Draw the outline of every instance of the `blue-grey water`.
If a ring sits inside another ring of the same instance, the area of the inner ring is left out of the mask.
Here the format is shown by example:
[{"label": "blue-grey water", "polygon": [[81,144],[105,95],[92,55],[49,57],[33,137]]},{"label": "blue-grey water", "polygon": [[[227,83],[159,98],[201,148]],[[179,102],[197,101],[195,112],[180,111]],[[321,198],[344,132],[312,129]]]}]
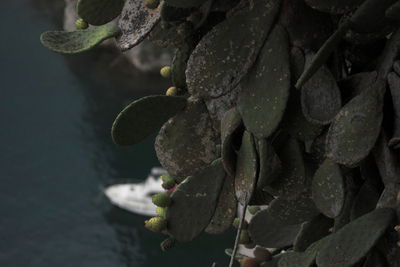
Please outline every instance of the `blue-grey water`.
[{"label": "blue-grey water", "polygon": [[159,165],[152,146],[154,135],[133,148],[119,148],[112,144],[109,132],[112,121],[121,108],[130,101],[147,93],[155,92],[168,85],[156,76],[132,75],[132,82],[118,84],[95,68],[96,56],[73,57],[67,60],[62,56],[51,52],[41,46],[39,38],[40,32],[57,27],[40,10],[32,8],[26,0],[0,0],[0,93],[0,260],[0,267],[100,267],[183,266],[202,267],[211,266],[214,261],[225,267],[228,260],[222,250],[232,244],[232,233],[222,236],[212,237],[205,235],[188,244],[181,244],[169,252],[161,253],[159,243],[164,239],[161,235],[150,232],[143,227],[144,217],[126,212],[111,206],[101,193],[101,188],[109,184],[128,181],[136,181],[145,178],[151,167]]}]

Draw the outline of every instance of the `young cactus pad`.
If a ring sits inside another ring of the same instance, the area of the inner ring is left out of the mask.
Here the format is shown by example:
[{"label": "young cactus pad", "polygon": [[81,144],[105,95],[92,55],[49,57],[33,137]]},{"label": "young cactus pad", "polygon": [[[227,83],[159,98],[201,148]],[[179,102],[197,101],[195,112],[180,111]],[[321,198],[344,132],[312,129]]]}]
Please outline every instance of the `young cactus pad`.
[{"label": "young cactus pad", "polygon": [[124,0],[79,0],[76,7],[78,15],[91,25],[95,25],[97,26],[105,24],[109,22],[115,18],[121,13],[123,6],[125,2]]},{"label": "young cactus pad", "polygon": [[40,39],[43,45],[50,50],[60,53],[65,54],[75,54],[79,53],[84,52],[91,49],[99,44],[103,41],[119,34],[120,32],[119,28],[115,24],[111,23],[102,26],[90,28],[89,29],[72,31],[49,31],[45,32],[41,35]]},{"label": "young cactus pad", "polygon": [[188,242],[192,240],[202,232],[209,224],[214,213],[225,177],[225,173],[220,158],[208,167],[194,175],[187,178],[175,189],[171,196],[173,204],[166,209],[166,218],[168,222],[168,233],[180,242]]},{"label": "young cactus pad", "polygon": [[187,102],[185,98],[159,95],[148,96],[135,101],[122,110],[115,120],[112,127],[112,138],[116,144],[124,146],[133,145],[141,141],[148,136],[156,131],[170,118],[179,112],[185,107]]}]

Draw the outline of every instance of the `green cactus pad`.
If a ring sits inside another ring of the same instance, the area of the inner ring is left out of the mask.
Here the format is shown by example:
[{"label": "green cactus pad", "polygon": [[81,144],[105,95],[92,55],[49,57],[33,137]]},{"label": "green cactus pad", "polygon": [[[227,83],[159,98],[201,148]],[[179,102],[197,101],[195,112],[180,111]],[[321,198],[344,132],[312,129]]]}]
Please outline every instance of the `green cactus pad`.
[{"label": "green cactus pad", "polygon": [[186,17],[190,15],[191,11],[190,9],[185,9],[176,7],[171,5],[167,3],[169,1],[162,1],[160,5],[160,14],[162,21],[168,22],[179,21],[186,18]]},{"label": "green cactus pad", "polygon": [[335,14],[342,14],[352,10],[358,7],[364,0],[305,0],[306,3],[311,7],[320,11]]},{"label": "green cactus pad", "polygon": [[[329,124],[339,111],[341,107],[341,96],[339,88],[334,77],[329,69],[324,65],[301,87],[301,101],[303,114],[310,122],[324,125]],[[311,57],[309,54],[307,60]]]},{"label": "green cactus pad", "polygon": [[250,222],[248,229],[250,235],[253,241],[258,245],[263,247],[274,248],[280,248],[292,245],[300,229],[301,225],[285,225],[271,216],[267,210],[262,210],[255,215]]},{"label": "green cactus pad", "polygon": [[221,234],[228,230],[232,224],[233,220],[235,219],[237,207],[237,202],[235,196],[234,187],[234,183],[232,177],[226,177],[221,191],[218,200],[216,209],[210,223],[204,231],[210,234]]},{"label": "green cactus pad", "polygon": [[237,158],[236,170],[235,177],[235,189],[236,197],[239,203],[243,205],[247,204],[250,200],[254,190],[256,184],[258,165],[256,150],[253,135],[246,131],[243,134],[242,142]]},{"label": "green cactus pad", "polygon": [[278,198],[272,201],[269,205],[267,209],[270,215],[283,224],[289,225],[293,225],[302,223],[306,221],[310,221],[319,214],[319,212],[316,207],[309,194],[305,193],[300,194],[290,198]]},{"label": "green cactus pad", "polygon": [[216,146],[218,138],[211,125],[211,121],[206,108],[204,102],[198,99],[189,98],[188,103],[185,109],[165,123],[158,135],[155,142],[155,149],[159,160],[163,167],[167,170],[169,174],[175,177],[186,177],[192,175],[208,166],[211,162],[217,158],[216,152]]},{"label": "green cactus pad", "polygon": [[377,143],[373,152],[377,167],[378,167],[380,175],[382,180],[385,185],[396,184],[400,184],[400,168],[399,164],[400,160],[400,155],[396,154],[394,150],[389,148],[389,139],[385,131],[382,131],[378,139]]},{"label": "green cactus pad", "polygon": [[240,84],[243,89],[239,95],[238,102],[238,109],[242,117],[247,130],[254,134],[258,138],[267,138],[276,130],[283,116],[289,96],[290,86],[290,74],[289,51],[288,37],[282,26],[276,25],[265,43],[255,64]]},{"label": "green cactus pad", "polygon": [[202,232],[209,224],[213,216],[224,181],[225,175],[221,160],[218,159],[209,166],[196,174],[185,179],[175,190],[171,195],[172,201],[172,205],[166,209],[166,217],[168,224],[168,233],[180,242],[188,242],[192,240]]},{"label": "green cactus pad", "polygon": [[294,46],[293,46],[290,51],[290,64],[291,72],[292,82],[295,82],[300,77],[304,70],[305,64],[305,57],[304,52],[301,48]]},{"label": "green cactus pad", "polygon": [[43,33],[40,38],[42,44],[47,48],[52,51],[64,54],[75,54],[79,53],[84,52],[93,48],[105,40],[118,35],[120,31],[118,27],[114,24],[110,23],[102,26],[90,28],[89,29],[72,31],[48,31]]},{"label": "green cactus pad", "polygon": [[383,99],[386,83],[379,80],[360,94],[354,98],[344,106],[335,118],[329,129],[327,137],[327,143],[326,147],[327,157],[338,163],[351,167],[356,165],[369,154],[375,143],[379,134],[383,116]]},{"label": "green cactus pad", "polygon": [[334,221],[320,214],[314,218],[310,221],[302,224],[301,229],[294,242],[294,250],[298,252],[302,252],[306,250],[310,245],[319,240],[330,234],[330,230],[333,225]]},{"label": "green cactus pad", "polygon": [[125,2],[124,0],[79,0],[76,7],[78,15],[88,23],[92,25],[102,25],[107,23],[111,21],[118,16],[121,12]]},{"label": "green cactus pad", "polygon": [[259,165],[260,163],[259,173],[257,181],[257,188],[261,190],[278,178],[282,171],[282,163],[275,151],[274,147],[265,139],[257,140],[257,150],[259,158]]},{"label": "green cactus pad", "polygon": [[394,217],[394,213],[392,209],[386,209],[377,209],[351,222],[335,233],[331,236],[329,241],[324,244],[317,256],[317,265],[320,267],[350,267],[357,263],[360,259],[366,255],[384,233]]},{"label": "green cactus pad", "polygon": [[289,252],[282,254],[278,263],[278,267],[292,267],[296,266],[301,267],[310,267],[315,266],[315,260],[318,253],[321,248],[325,243],[329,242],[329,236],[328,236],[314,243],[309,247],[307,249],[305,252]]},{"label": "green cactus pad", "polygon": [[165,0],[165,2],[172,6],[182,8],[188,8],[197,7],[201,5],[202,4],[208,0]]},{"label": "green cactus pad", "polygon": [[226,171],[230,176],[234,177],[235,175],[236,164],[235,139],[238,139],[238,135],[242,133],[243,129],[243,123],[240,114],[236,108],[232,108],[225,113],[221,121],[221,140],[222,146],[221,151],[221,155],[224,167]]},{"label": "green cactus pad", "polygon": [[388,265],[388,264],[385,258],[381,253],[381,252],[376,249],[373,249],[366,258],[365,262],[363,263],[362,267],[381,267],[394,266],[392,265]]},{"label": "green cactus pad", "polygon": [[391,6],[391,7],[387,9],[385,13],[387,18],[394,20],[400,20],[400,2],[396,2],[396,3]]},{"label": "green cactus pad", "polygon": [[400,61],[397,61],[394,65],[394,70],[395,68],[396,72],[392,72],[388,74],[388,82],[392,98],[394,118],[393,119],[393,131],[392,137],[389,141],[389,146],[394,149],[400,149]]},{"label": "green cactus pad", "polygon": [[133,145],[141,141],[145,138],[159,129],[165,122],[183,109],[187,102],[185,98],[168,96],[157,95],[155,96],[148,96],[135,101],[130,104],[118,115],[113,124],[112,129],[112,138],[115,143],[122,146]]},{"label": "green cactus pad", "polygon": [[158,10],[152,10],[146,7],[143,0],[126,0],[125,4],[120,17],[118,24],[123,34],[117,39],[119,48],[123,51],[125,51],[139,44],[150,32],[160,20],[160,15]]},{"label": "green cactus pad", "polygon": [[269,185],[263,189],[274,196],[291,197],[297,194],[303,190],[305,186],[306,177],[305,176],[305,170],[302,152],[299,144],[297,140],[290,138],[284,145],[277,153],[279,157],[282,162],[282,170],[279,176],[276,180]]},{"label": "green cactus pad", "polygon": [[190,42],[186,42],[176,50],[172,63],[171,72],[171,76],[173,85],[181,89],[182,90],[186,90],[187,86],[186,85],[186,77],[185,73],[187,62],[188,59],[193,49],[192,44],[191,46]]},{"label": "green cactus pad", "polygon": [[280,0],[259,0],[254,2],[254,6],[251,8],[247,6],[241,9],[216,26],[205,35],[198,44],[189,59],[186,73],[188,89],[191,94],[197,97],[206,98],[214,98],[225,94],[236,87],[245,74],[255,61],[260,49],[272,26],[279,9]]},{"label": "green cactus pad", "polygon": [[339,165],[328,159],[326,159],[319,168],[316,172],[313,178],[312,185],[312,197],[317,207],[322,213],[328,217],[333,218],[337,217],[341,212],[344,204],[345,196],[345,186],[344,181]]},{"label": "green cactus pad", "polygon": [[282,127],[284,131],[288,133],[293,137],[303,142],[307,141],[311,141],[321,134],[323,130],[323,126],[313,123],[309,122],[305,117],[302,111],[300,96],[300,91],[292,88],[284,117],[282,121]]}]

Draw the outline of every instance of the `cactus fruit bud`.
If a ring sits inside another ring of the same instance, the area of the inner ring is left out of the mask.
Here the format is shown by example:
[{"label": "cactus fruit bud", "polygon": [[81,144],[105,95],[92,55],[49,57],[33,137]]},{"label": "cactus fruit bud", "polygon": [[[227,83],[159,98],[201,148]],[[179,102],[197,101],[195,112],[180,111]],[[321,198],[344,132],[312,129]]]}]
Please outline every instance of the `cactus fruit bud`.
[{"label": "cactus fruit bud", "polygon": [[155,205],[159,207],[163,207],[164,208],[169,206],[171,202],[170,196],[168,194],[164,193],[160,193],[153,195],[152,200],[152,201]]},{"label": "cactus fruit bud", "polygon": [[159,207],[157,207],[156,210],[157,217],[158,216],[162,218],[165,218],[165,208]]},{"label": "cactus fruit bud", "polygon": [[176,239],[175,239],[171,237],[169,238],[168,238],[161,242],[160,247],[163,252],[164,252],[174,247],[176,243]]},{"label": "cactus fruit bud", "polygon": [[145,227],[150,230],[154,232],[159,232],[163,231],[166,227],[166,220],[160,217],[154,217],[150,219],[145,221]]},{"label": "cactus fruit bud", "polygon": [[249,232],[246,230],[242,230],[240,234],[239,243],[242,244],[247,244],[251,243],[251,238],[250,240]]},{"label": "cactus fruit bud", "polygon": [[171,87],[167,89],[166,94],[168,96],[174,96],[178,95],[179,89],[176,87]]},{"label": "cactus fruit bud", "polygon": [[156,9],[159,5],[160,4],[160,0],[144,0],[144,4],[147,8],[152,9]]},{"label": "cactus fruit bud", "polygon": [[167,190],[168,190],[174,187],[176,183],[175,182],[174,178],[169,175],[170,174],[166,174],[161,176],[161,180],[163,181],[162,187]]},{"label": "cactus fruit bud", "polygon": [[[239,228],[240,220],[240,218],[235,218],[232,224],[233,227],[237,229]],[[248,225],[249,224],[245,221],[243,221],[242,229],[247,229]]]},{"label": "cactus fruit bud", "polygon": [[88,23],[81,18],[80,18],[75,21],[75,25],[76,29],[80,30],[87,29],[89,27]]},{"label": "cactus fruit bud", "polygon": [[245,257],[247,258],[244,258],[240,260],[239,259],[240,265],[242,267],[258,267],[260,266],[258,261],[256,259]]},{"label": "cactus fruit bud", "polygon": [[261,210],[259,206],[250,206],[249,205],[248,210],[251,215],[255,215],[257,212]]},{"label": "cactus fruit bud", "polygon": [[256,260],[260,262],[270,261],[272,258],[272,256],[269,250],[268,250],[264,248],[258,247],[253,251]]},{"label": "cactus fruit bud", "polygon": [[171,67],[169,66],[164,66],[164,67],[160,69],[160,75],[165,78],[170,78],[171,76]]}]

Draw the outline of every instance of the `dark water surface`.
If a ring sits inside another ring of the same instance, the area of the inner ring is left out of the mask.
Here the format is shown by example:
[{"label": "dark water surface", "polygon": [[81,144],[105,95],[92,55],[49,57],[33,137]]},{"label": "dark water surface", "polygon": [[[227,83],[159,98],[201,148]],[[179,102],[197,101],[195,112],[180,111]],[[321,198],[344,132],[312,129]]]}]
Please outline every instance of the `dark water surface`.
[{"label": "dark water surface", "polygon": [[[101,189],[104,185],[123,181],[144,178],[152,166],[158,165],[153,149],[153,137],[132,148],[118,148],[111,143],[109,132],[114,117],[125,104],[143,94],[126,88],[116,88],[113,84],[98,80],[88,71],[89,78],[85,79],[71,72],[66,61],[62,56],[49,52],[40,45],[38,38],[42,31],[56,28],[50,21],[31,8],[22,0],[0,0],[0,16],[2,20],[0,27],[1,38],[0,47],[0,124],[0,267],[79,267],[172,266],[211,267],[213,261],[217,261],[220,266],[227,266],[228,259],[222,251],[231,244],[233,235],[218,237],[203,236],[189,244],[180,245],[168,253],[160,253],[159,243],[164,238],[143,228],[144,217],[113,208],[101,194]],[[136,76],[133,88],[151,87],[150,91],[157,91],[165,83],[157,78]]]}]

